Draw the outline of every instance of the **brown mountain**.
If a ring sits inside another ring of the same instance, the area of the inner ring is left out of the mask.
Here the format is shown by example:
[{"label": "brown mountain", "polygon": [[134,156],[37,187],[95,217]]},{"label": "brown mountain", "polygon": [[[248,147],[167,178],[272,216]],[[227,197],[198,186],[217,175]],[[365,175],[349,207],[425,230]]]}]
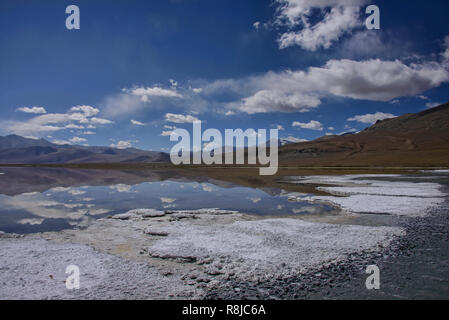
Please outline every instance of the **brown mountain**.
[{"label": "brown mountain", "polygon": [[281,165],[296,166],[449,166],[449,103],[414,114],[406,114],[396,118],[380,121],[360,133],[340,136],[326,136],[313,141],[287,145],[279,148],[279,160]]}]

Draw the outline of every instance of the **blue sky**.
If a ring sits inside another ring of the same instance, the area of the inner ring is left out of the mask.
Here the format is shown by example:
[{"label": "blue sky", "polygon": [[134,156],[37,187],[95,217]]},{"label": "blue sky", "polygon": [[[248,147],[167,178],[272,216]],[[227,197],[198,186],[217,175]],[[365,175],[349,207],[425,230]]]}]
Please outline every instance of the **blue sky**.
[{"label": "blue sky", "polygon": [[[446,15],[449,10],[447,1],[433,0],[431,6],[424,1],[310,0],[255,0],[225,1],[196,0],[34,1],[6,0],[0,2],[0,135],[13,133],[33,137],[43,137],[53,142],[96,145],[132,146],[149,150],[166,150],[173,145],[168,136],[173,127],[191,129],[191,120],[202,119],[204,128],[230,129],[243,128],[266,129],[280,127],[280,137],[311,140],[327,134],[361,130],[376,120],[422,110],[449,100],[449,28]],[[375,4],[380,8],[381,30],[367,30],[364,24],[366,6]],[[65,26],[65,7],[75,3],[80,9],[80,30],[68,30]]]}]

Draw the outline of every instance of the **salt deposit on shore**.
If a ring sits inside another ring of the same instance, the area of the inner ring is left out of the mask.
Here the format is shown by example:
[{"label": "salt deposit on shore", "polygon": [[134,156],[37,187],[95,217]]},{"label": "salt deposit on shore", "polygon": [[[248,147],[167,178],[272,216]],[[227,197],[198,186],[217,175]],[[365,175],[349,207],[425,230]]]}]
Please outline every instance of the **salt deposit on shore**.
[{"label": "salt deposit on shore", "polygon": [[[57,244],[41,239],[24,237],[24,239],[1,239],[0,244],[0,250],[2,254],[0,261],[0,299],[134,299],[168,299],[173,297],[186,298],[192,290],[175,276],[166,277],[160,271],[148,264],[131,261],[112,255],[99,252],[86,245],[70,243]],[[80,290],[70,290],[66,288],[65,282],[69,274],[64,274],[68,265],[75,265],[79,267],[80,273]]]},{"label": "salt deposit on shore", "polygon": [[396,175],[344,175],[340,176],[316,176],[291,178],[287,181],[291,183],[307,184],[326,185],[316,188],[334,196],[306,196],[296,195],[289,197],[298,201],[319,201],[331,203],[350,213],[370,213],[415,216],[421,216],[425,215],[428,208],[434,207],[444,202],[446,195],[441,190],[441,185],[434,183],[400,182],[385,181],[371,179],[374,178],[390,178],[399,177]]},{"label": "salt deposit on shore", "polygon": [[[325,264],[344,260],[349,253],[365,251],[375,251],[387,246],[393,237],[403,234],[401,228],[336,225],[306,222],[295,219],[244,220],[244,215],[213,210],[202,209],[195,211],[172,212],[162,217],[158,216],[148,217],[138,214],[126,220],[116,219],[101,219],[86,230],[69,230],[65,232],[43,234],[44,240],[34,236],[27,236],[22,239],[4,239],[0,241],[0,249],[3,255],[0,265],[0,282],[4,284],[0,291],[0,299],[92,298],[131,298],[144,299],[199,298],[231,278],[247,281],[277,277],[289,278]],[[65,288],[65,268],[71,264],[79,265],[81,272],[81,290],[69,291]],[[173,219],[182,214],[182,218]]]}]

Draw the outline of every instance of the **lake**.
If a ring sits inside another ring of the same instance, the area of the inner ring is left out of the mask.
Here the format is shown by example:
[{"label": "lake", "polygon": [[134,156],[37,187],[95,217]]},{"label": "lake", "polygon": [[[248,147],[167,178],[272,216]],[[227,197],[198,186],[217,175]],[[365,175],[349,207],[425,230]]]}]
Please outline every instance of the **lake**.
[{"label": "lake", "polygon": [[336,209],[325,204],[312,204],[308,202],[289,202],[288,197],[289,193],[277,188],[263,188],[249,187],[203,177],[180,177],[178,171],[148,171],[86,170],[51,168],[0,168],[0,230],[5,232],[24,233],[55,231],[72,228],[85,228],[96,219],[140,208],[152,208],[160,210],[192,210],[206,208],[217,208],[255,215],[280,217],[287,216],[332,213]]}]

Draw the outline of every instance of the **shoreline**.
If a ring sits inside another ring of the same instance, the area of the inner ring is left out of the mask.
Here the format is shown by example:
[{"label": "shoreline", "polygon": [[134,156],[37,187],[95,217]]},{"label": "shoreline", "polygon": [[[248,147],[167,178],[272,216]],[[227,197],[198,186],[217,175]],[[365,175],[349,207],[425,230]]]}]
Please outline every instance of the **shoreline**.
[{"label": "shoreline", "polygon": [[[445,300],[449,299],[449,199],[438,207],[430,209],[429,215],[417,218],[412,216],[399,224],[406,230],[406,235],[396,236],[389,245],[378,252],[363,252],[350,254],[345,260],[320,268],[312,270],[301,276],[288,279],[277,279],[257,284],[237,282],[230,283],[223,289],[206,296],[205,299],[232,300],[250,299],[309,300],[321,299],[330,300],[399,300],[404,299]],[[380,270],[380,290],[366,290],[365,282],[368,275],[364,271],[367,265],[377,265]],[[230,289],[234,286],[247,289],[237,292]]]},{"label": "shoreline", "polygon": [[[311,219],[258,217],[215,209],[168,211],[163,212],[150,209],[133,210],[129,212],[98,220],[86,229],[16,236],[9,234],[0,234],[0,248],[5,256],[0,264],[2,288],[0,298],[5,299],[242,299],[250,300],[273,299],[376,299],[415,298],[395,291],[397,280],[414,283],[418,280],[408,280],[407,272],[421,278],[423,272],[443,286],[436,294],[421,292],[423,298],[435,296],[443,299],[449,295],[447,291],[449,274],[435,275],[421,266],[416,252],[428,254],[432,265],[441,263],[444,270],[449,270],[449,249],[441,253],[439,248],[447,248],[449,229],[447,215],[449,200],[445,199],[436,207],[425,209],[430,215],[420,216],[353,214],[342,211],[339,215],[327,218],[317,217]],[[65,289],[65,268],[68,263],[80,265],[83,288],[72,292]],[[381,270],[381,290],[370,291],[365,288],[365,267],[371,264],[378,265]],[[385,217],[394,222],[391,227],[381,226]],[[441,185],[445,198],[449,193],[449,187]],[[371,220],[372,226],[364,225],[364,220]],[[406,263],[409,269],[405,270],[402,263]],[[413,261],[403,262],[407,257]]]}]

